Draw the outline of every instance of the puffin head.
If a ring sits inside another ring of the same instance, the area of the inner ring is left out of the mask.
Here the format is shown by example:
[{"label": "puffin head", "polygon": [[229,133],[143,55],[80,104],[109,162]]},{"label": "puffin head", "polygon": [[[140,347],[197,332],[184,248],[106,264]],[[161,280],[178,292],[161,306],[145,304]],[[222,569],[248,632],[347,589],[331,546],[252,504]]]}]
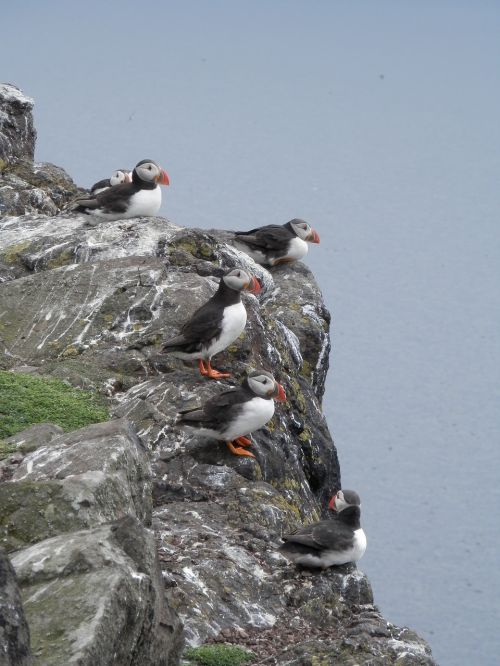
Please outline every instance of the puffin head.
[{"label": "puffin head", "polygon": [[246,290],[253,294],[258,294],[262,289],[262,288],[258,280],[241,268],[235,268],[228,272],[222,279],[226,286],[236,291]]},{"label": "puffin head", "polygon": [[155,162],[152,160],[146,159],[139,162],[134,169],[134,174],[141,180],[148,183],[155,182],[164,185],[169,185],[169,179],[167,173]]},{"label": "puffin head", "polygon": [[121,169],[114,171],[110,179],[110,185],[113,186],[128,182],[131,182],[132,179],[129,171],[125,169]]},{"label": "puffin head", "polygon": [[351,506],[360,506],[361,502],[358,493],[352,490],[339,490],[331,499],[329,503],[329,509],[338,513]]},{"label": "puffin head", "polygon": [[301,219],[295,218],[297,219],[290,220],[289,224],[291,228],[298,237],[303,240],[306,241],[319,244],[320,240],[319,236],[316,231],[314,231],[308,223]]},{"label": "puffin head", "polygon": [[268,399],[272,398],[281,402],[286,400],[286,395],[282,385],[276,381],[271,374],[263,370],[256,370],[249,374],[246,380],[250,388],[257,396]]}]

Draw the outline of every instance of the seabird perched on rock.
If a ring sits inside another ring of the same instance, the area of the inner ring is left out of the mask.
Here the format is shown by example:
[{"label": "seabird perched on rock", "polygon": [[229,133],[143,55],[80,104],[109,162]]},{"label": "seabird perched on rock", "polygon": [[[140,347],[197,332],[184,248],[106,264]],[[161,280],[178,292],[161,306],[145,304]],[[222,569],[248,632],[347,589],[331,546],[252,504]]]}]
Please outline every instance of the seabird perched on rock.
[{"label": "seabird perched on rock", "polygon": [[245,232],[235,232],[235,243],[238,248],[251,256],[254,261],[262,265],[273,266],[298,260],[304,257],[308,251],[308,243],[320,243],[320,237],[311,227],[308,223],[303,220],[297,218],[291,220],[283,225],[268,225]]},{"label": "seabird perched on rock", "polygon": [[251,457],[256,457],[244,448],[251,445],[251,440],[244,436],[260,428],[268,422],[274,414],[274,400],[281,401],[286,401],[286,394],[281,384],[277,382],[271,374],[262,370],[257,370],[250,373],[243,381],[240,387],[223,392],[208,401],[201,407],[179,412],[178,423],[197,429],[198,434],[225,441],[232,454]]},{"label": "seabird perched on rock", "polygon": [[184,360],[198,360],[199,372],[204,376],[216,379],[231,376],[230,373],[220,372],[211,367],[211,357],[227,348],[244,330],[247,319],[247,315],[245,307],[241,300],[241,293],[244,289],[253,294],[258,294],[261,290],[260,284],[256,278],[240,268],[234,268],[221,278],[218,290],[206,303],[196,310],[192,317],[183,325],[179,334],[164,343],[162,350]]},{"label": "seabird perched on rock", "polygon": [[157,214],[161,205],[161,190],[159,185],[169,185],[169,179],[167,173],[154,161],[146,159],[139,162],[133,170],[131,182],[126,182],[107,189],[93,197],[76,199],[74,211],[99,217],[108,220],[122,219],[143,216],[153,216]]},{"label": "seabird perched on rock", "polygon": [[318,522],[299,529],[294,533],[283,537],[285,543],[278,549],[287,559],[296,564],[309,568],[318,568],[325,569],[331,566],[345,564],[351,562],[357,562],[363,555],[366,549],[367,542],[365,534],[360,525],[360,499],[358,494],[351,490],[340,490],[332,498],[329,503],[329,507],[335,514],[331,519]]},{"label": "seabird perched on rock", "polygon": [[90,189],[91,194],[94,196],[112,187],[128,182],[132,182],[132,172],[128,169],[119,169],[114,171],[110,178],[101,180],[95,183]]}]

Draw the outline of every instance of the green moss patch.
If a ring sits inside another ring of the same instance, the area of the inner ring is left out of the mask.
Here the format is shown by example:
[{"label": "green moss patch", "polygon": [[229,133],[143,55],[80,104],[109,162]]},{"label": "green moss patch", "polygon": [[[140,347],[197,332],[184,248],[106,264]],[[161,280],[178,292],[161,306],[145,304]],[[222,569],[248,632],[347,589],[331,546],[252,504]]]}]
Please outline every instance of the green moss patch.
[{"label": "green moss patch", "polygon": [[0,483],[0,504],[2,511],[0,518],[0,544],[8,553],[61,533],[72,531],[85,527],[85,522],[79,518],[77,509],[73,507],[70,500],[65,497],[62,485],[55,481],[39,482],[17,481],[13,483]]},{"label": "green moss patch", "polygon": [[101,399],[93,392],[72,388],[60,380],[37,377],[22,373],[0,371],[0,438],[5,438],[15,434],[37,423],[49,422],[59,425],[67,432],[94,423],[101,422],[109,419],[109,414]]},{"label": "green moss patch", "polygon": [[254,654],[239,646],[229,645],[221,644],[223,645],[205,645],[187,650],[185,657],[190,661],[201,666],[240,666],[243,664],[248,663],[254,660]]},{"label": "green moss patch", "polygon": [[0,440],[0,460],[2,460],[18,450],[16,445],[3,441]]}]

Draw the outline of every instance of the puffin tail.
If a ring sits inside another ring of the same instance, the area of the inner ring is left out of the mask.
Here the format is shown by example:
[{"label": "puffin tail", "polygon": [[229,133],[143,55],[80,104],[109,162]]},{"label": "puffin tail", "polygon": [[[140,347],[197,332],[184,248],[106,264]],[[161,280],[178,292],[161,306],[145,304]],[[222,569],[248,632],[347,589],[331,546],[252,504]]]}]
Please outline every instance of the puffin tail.
[{"label": "puffin tail", "polygon": [[74,201],[72,205],[73,206],[72,210],[75,212],[86,212],[90,209],[96,209],[99,205],[95,198],[81,198]]},{"label": "puffin tail", "polygon": [[167,353],[177,351],[182,351],[186,343],[186,339],[185,339],[184,335],[180,334],[166,341],[163,345],[161,351]]},{"label": "puffin tail", "polygon": [[189,409],[178,412],[176,420],[176,425],[186,425],[195,426],[203,421],[205,416],[203,410],[198,407]]}]

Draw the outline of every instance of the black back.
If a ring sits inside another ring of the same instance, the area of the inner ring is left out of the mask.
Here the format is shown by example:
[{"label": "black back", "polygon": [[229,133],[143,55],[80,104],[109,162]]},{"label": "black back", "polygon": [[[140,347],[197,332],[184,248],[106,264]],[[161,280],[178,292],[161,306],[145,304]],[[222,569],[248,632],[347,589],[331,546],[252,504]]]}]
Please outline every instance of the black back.
[{"label": "black back", "polygon": [[265,253],[276,251],[283,251],[287,249],[290,240],[296,236],[291,227],[290,222],[288,222],[284,225],[269,225],[254,229],[247,232],[235,232],[235,234],[241,242],[245,243],[250,247]]},{"label": "black back", "polygon": [[103,179],[97,182],[91,187],[90,192],[93,193],[97,190],[111,187],[111,183],[109,178],[107,179]]}]

